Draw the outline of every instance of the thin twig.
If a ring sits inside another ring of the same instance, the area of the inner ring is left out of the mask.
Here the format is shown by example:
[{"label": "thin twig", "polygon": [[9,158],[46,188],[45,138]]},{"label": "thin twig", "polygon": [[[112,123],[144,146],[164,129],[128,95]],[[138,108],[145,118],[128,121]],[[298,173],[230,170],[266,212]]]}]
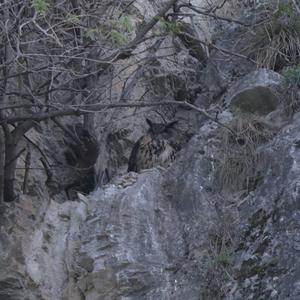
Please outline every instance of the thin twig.
[{"label": "thin twig", "polygon": [[29,146],[28,148],[25,160],[25,172],[24,176],[22,190],[24,195],[27,191],[27,187],[29,172],[31,161],[31,151]]},{"label": "thin twig", "polygon": [[298,14],[299,16],[300,14],[300,9],[298,5],[295,0],[292,0],[292,4],[293,3]]},{"label": "thin twig", "polygon": [[184,103],[186,106],[191,108],[202,114],[212,121],[216,123],[222,127],[228,130],[235,136],[236,136],[236,132],[231,129],[231,128],[224,124],[220,122],[215,118],[211,116],[204,110],[185,101]]}]

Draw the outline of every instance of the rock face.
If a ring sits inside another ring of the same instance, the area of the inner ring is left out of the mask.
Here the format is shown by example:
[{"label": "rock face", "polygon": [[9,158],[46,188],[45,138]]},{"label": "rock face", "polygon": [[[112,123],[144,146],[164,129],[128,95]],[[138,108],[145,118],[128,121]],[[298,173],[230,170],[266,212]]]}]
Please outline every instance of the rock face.
[{"label": "rock face", "polygon": [[[82,228],[80,242],[81,246],[75,260],[78,265],[74,266],[74,276],[77,280],[76,285],[88,299],[183,299],[198,299],[201,288],[201,272],[198,271],[205,262],[203,254],[197,253],[199,248],[207,244],[208,230],[216,217],[214,207],[205,200],[205,192],[202,185],[205,185],[204,173],[211,172],[210,163],[202,159],[201,155],[195,152],[196,146],[199,142],[196,138],[180,157],[179,161],[167,171],[152,169],[138,176],[134,173],[130,173],[121,178],[119,183],[109,185],[95,192],[88,200],[90,214]],[[194,165],[184,165],[187,158]],[[193,245],[188,242],[192,238],[196,238]],[[91,264],[87,266],[86,262],[90,260]],[[197,254],[197,259],[193,256]]]},{"label": "rock face", "polygon": [[[292,124],[282,129],[275,139],[260,149],[266,153],[268,164],[263,180],[256,190],[243,199],[237,198],[234,206],[228,204],[225,197],[219,197],[214,193],[213,176],[216,167],[214,158],[216,154],[215,127],[211,125],[202,129],[199,136],[195,136],[167,171],[154,169],[139,175],[131,173],[122,177],[116,182],[96,191],[80,203],[72,202],[61,204],[51,202],[30,236],[23,243],[24,266],[36,292],[29,295],[28,299],[91,299],[203,299],[216,299],[205,297],[207,289],[214,285],[207,285],[209,266],[214,262],[212,254],[212,229],[226,216],[225,210],[234,216],[235,227],[230,233],[234,239],[231,246],[230,258],[232,264],[228,271],[233,280],[228,283],[226,299],[254,299],[260,296],[264,299],[298,299],[299,229],[298,181],[299,173],[299,120],[297,116]],[[17,276],[3,278],[1,294],[8,299],[22,299],[22,280]]]},{"label": "rock face", "polygon": [[[102,113],[95,118],[95,132],[100,151],[95,168],[98,174],[98,188],[87,196],[75,194],[74,201],[68,201],[64,191],[50,187],[49,177],[41,167],[37,150],[33,153],[38,157],[32,166],[37,170],[31,173],[26,193],[21,193],[22,171],[17,174],[20,201],[0,205],[0,300],[37,299],[54,300],[172,300],[225,299],[229,300],[252,299],[300,299],[300,184],[300,117],[299,113],[269,136],[262,136],[262,142],[250,144],[251,152],[246,152],[244,143],[234,137],[235,148],[230,148],[229,154],[244,153],[263,158],[256,178],[246,178],[247,184],[253,179],[252,189],[242,188],[229,192],[221,189],[217,182],[224,151],[224,133],[216,123],[204,118],[190,109],[159,108],[151,110],[142,109],[140,117],[133,108]],[[273,71],[255,70],[255,65],[241,57],[228,56],[224,51],[213,50],[204,67],[183,47],[176,55],[177,63],[160,60],[152,54],[146,57],[150,68],[141,69],[125,84],[120,76],[113,92],[118,96],[123,95],[125,99],[142,97],[145,88],[137,80],[142,76],[152,82],[145,100],[155,100],[170,90],[170,95],[179,101],[182,97],[195,101],[193,94],[199,86],[204,88],[196,103],[213,109],[225,100],[225,108],[215,117],[220,123],[229,124],[233,117],[228,107],[235,113],[234,118],[240,118],[238,112],[260,114],[259,120],[267,119],[266,115],[273,111],[273,119],[277,118],[276,112],[281,110],[281,76]],[[144,113],[154,121],[159,121],[162,113],[170,121],[176,119],[185,142],[168,168],[158,167],[138,173],[126,173],[129,154],[135,141],[147,131]],[[35,127],[27,134],[52,159],[50,164],[64,165],[65,159],[62,134],[59,128],[54,129],[46,122],[43,137]],[[236,25],[228,25],[225,32],[220,30],[216,44],[227,51],[237,51],[235,42],[243,31]],[[158,1],[137,1],[137,9],[149,18],[156,13]],[[74,171],[69,169],[58,174],[56,181],[66,177],[73,181]],[[169,56],[174,56],[171,39],[165,38],[164,45]],[[155,78],[157,65],[167,73]],[[253,137],[252,132],[243,141],[249,142]],[[115,76],[123,66],[116,66]],[[239,166],[229,164],[228,169]],[[258,125],[253,131],[262,129]],[[223,172],[228,177],[231,172]]]},{"label": "rock face", "polygon": [[262,149],[266,153],[268,164],[263,181],[256,191],[247,197],[238,206],[239,228],[235,231],[239,232],[239,245],[236,245],[235,265],[236,284],[231,295],[226,299],[254,299],[259,296],[265,299],[299,299],[299,291],[297,287],[299,283],[299,241],[298,237],[299,225],[299,195],[297,179],[299,175],[299,152],[297,144],[299,137],[299,122],[296,115],[292,125],[286,127],[278,134],[276,138]]},{"label": "rock face", "polygon": [[270,70],[265,69],[261,69],[253,72],[247,75],[233,84],[229,89],[227,97],[227,101],[233,110],[239,111],[245,113],[252,113],[260,115],[266,115],[271,112],[275,110],[279,106],[280,102],[280,88],[282,84],[282,80],[281,75],[277,73]]}]

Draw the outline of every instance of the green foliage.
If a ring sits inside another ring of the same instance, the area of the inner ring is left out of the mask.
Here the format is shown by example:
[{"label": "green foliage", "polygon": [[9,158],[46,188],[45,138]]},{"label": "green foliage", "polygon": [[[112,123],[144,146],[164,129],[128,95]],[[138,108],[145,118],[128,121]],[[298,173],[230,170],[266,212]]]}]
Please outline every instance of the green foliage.
[{"label": "green foliage", "polygon": [[134,31],[134,27],[131,20],[129,16],[125,15],[118,19],[118,21],[113,21],[112,27],[115,29],[111,30],[111,40],[113,44],[120,46],[124,45],[128,42],[127,41],[126,35]]},{"label": "green foliage", "polygon": [[166,35],[170,35],[168,34],[175,36],[179,34],[183,31],[183,27],[182,23],[178,22],[174,22],[168,21],[161,17],[160,19],[159,17],[159,22],[162,27],[163,31]]},{"label": "green foliage", "polygon": [[229,252],[228,254],[226,250],[225,252],[223,248],[223,251],[222,251],[218,254],[216,258],[216,262],[224,266],[224,267],[229,266],[230,266],[232,262],[232,259]]},{"label": "green foliage", "polygon": [[[117,46],[122,46],[126,44],[130,35],[134,30],[134,25],[129,15],[123,15],[119,18],[114,17],[98,25],[98,27],[90,28],[86,29],[85,34],[86,37],[92,40],[100,39],[104,37],[104,39],[109,39],[111,43]],[[81,21],[77,15],[74,16],[70,15],[70,22],[77,24]]]},{"label": "green foliage", "polygon": [[117,45],[121,46],[125,44],[126,44],[127,40],[124,35],[123,35],[119,32],[116,30],[112,30],[111,33],[111,37],[112,43]]},{"label": "green foliage", "polygon": [[289,67],[284,71],[283,75],[286,83],[289,84],[298,84],[300,81],[300,65],[295,65],[290,67]]},{"label": "green foliage", "polygon": [[283,73],[285,86],[286,89],[284,105],[286,114],[288,115],[292,115],[300,110],[300,65],[295,65],[289,67],[285,69]]},{"label": "green foliage", "polygon": [[119,21],[119,25],[120,29],[124,32],[130,33],[133,32],[134,28],[134,27],[130,18],[128,15],[125,15],[121,17]]},{"label": "green foliage", "polygon": [[96,40],[97,36],[99,33],[99,29],[97,28],[91,28],[87,30],[85,34],[86,37],[92,40]]},{"label": "green foliage", "polygon": [[281,2],[283,1],[281,1],[278,6],[278,8],[277,12],[274,17],[276,19],[283,23],[282,25],[288,27],[293,28],[297,31],[296,32],[300,33],[300,20],[298,16],[296,9],[295,11],[293,4],[288,1]]},{"label": "green foliage", "polygon": [[280,16],[288,16],[290,17],[296,15],[296,13],[294,9],[292,8],[291,3],[285,2],[280,2],[278,6],[278,10],[277,14]]},{"label": "green foliage", "polygon": [[80,23],[80,19],[78,15],[74,14],[69,14],[67,18],[67,22],[75,24],[79,24]]},{"label": "green foliage", "polygon": [[39,15],[44,16],[46,14],[49,4],[47,1],[48,0],[32,0],[32,6]]}]

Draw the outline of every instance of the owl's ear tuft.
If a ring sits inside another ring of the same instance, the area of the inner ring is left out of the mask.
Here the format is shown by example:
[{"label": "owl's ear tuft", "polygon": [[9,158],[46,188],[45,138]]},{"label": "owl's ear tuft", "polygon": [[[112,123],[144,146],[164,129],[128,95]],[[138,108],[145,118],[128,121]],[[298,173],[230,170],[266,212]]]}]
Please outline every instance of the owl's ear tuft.
[{"label": "owl's ear tuft", "polygon": [[150,128],[151,130],[153,126],[153,123],[150,121],[152,120],[150,120],[147,118],[146,117],[146,121]]},{"label": "owl's ear tuft", "polygon": [[166,125],[166,128],[170,128],[177,124],[178,122],[178,120],[173,121],[171,122]]}]

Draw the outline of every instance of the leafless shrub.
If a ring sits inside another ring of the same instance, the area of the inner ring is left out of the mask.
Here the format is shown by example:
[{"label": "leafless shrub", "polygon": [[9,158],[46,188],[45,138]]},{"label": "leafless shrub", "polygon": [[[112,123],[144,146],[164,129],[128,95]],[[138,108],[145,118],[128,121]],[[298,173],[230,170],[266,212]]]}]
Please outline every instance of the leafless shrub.
[{"label": "leafless shrub", "polygon": [[271,126],[258,117],[253,115],[240,115],[231,122],[230,126],[236,135],[226,129],[222,133],[222,140],[221,159],[216,178],[216,183],[220,190],[231,191],[231,192],[244,190],[248,192],[255,189],[258,182],[262,175],[260,171],[263,164],[263,157],[257,152],[257,148],[259,145],[268,141],[274,136],[276,129]]}]

